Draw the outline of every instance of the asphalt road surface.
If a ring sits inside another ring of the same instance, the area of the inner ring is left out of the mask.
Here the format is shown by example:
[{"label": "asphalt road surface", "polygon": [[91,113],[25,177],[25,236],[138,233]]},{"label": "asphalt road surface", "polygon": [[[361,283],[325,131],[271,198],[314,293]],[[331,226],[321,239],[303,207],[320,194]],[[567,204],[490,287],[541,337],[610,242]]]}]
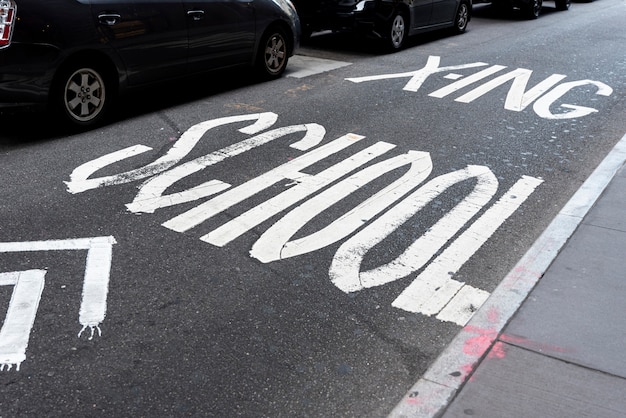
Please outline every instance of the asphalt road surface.
[{"label": "asphalt road surface", "polygon": [[568,12],[557,12],[548,1],[539,19],[531,21],[478,4],[467,32],[457,37],[444,32],[417,37],[401,52],[386,55],[375,43],[343,34],[320,33],[298,51],[281,80],[253,83],[245,71],[213,75],[144,91],[127,98],[111,123],[99,129],[71,135],[58,130],[39,112],[0,113],[0,312],[4,314],[0,336],[0,416],[237,416],[378,417],[387,415],[472,316],[626,130],[626,33],[623,29],[626,7],[621,0],[599,0],[589,3],[574,2]]}]

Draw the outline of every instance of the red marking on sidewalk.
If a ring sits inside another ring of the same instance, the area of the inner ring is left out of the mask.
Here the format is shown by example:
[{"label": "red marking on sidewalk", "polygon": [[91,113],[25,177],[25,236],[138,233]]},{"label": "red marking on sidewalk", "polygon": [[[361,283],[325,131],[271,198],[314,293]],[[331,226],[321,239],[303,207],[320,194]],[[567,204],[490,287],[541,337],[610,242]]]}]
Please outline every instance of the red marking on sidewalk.
[{"label": "red marking on sidewalk", "polygon": [[[494,328],[490,328],[486,329],[469,325],[464,327],[464,331],[476,335],[467,339],[464,344],[463,349],[463,353],[468,356],[479,359],[486,354],[486,358],[491,359],[502,359],[506,357],[507,352],[506,343],[513,344],[522,345],[538,351],[567,352],[568,350],[561,347],[531,341],[521,337],[503,334],[498,338],[498,331]],[[460,371],[463,379],[472,373],[478,362],[472,362],[462,366]],[[497,322],[499,318],[499,312],[494,308],[489,311],[487,316],[490,322]]]},{"label": "red marking on sidewalk", "polygon": [[406,398],[406,402],[411,404],[414,406],[419,406],[423,404],[424,403],[423,396],[420,397],[418,393],[417,392],[413,392],[409,394],[407,400]]},{"label": "red marking on sidewalk", "polygon": [[481,357],[490,347],[497,336],[498,332],[494,329],[484,329],[473,326],[467,326],[463,329],[467,332],[478,334],[477,336],[467,339],[464,344],[463,351],[465,355],[476,357]]},{"label": "red marking on sidewalk", "polygon": [[496,359],[502,359],[506,357],[506,349],[504,343],[497,341],[489,352],[487,356],[487,358],[491,359],[495,358]]},{"label": "red marking on sidewalk", "polygon": [[[487,352],[497,337],[498,333],[497,329],[484,329],[479,327],[467,325],[463,330],[470,333],[479,334],[466,340],[463,347],[463,352],[465,355],[473,357],[477,360]],[[468,363],[461,367],[462,379],[463,380],[472,373],[478,361],[474,362]],[[488,313],[488,317],[493,319],[497,318],[498,312],[493,310]],[[470,381],[474,378],[472,377]]]},{"label": "red marking on sidewalk", "polygon": [[429,400],[427,395],[430,393],[422,394],[416,391],[412,391],[405,398],[405,402],[413,407],[420,408],[423,412],[427,412],[431,415],[437,412],[438,408],[434,406]]}]

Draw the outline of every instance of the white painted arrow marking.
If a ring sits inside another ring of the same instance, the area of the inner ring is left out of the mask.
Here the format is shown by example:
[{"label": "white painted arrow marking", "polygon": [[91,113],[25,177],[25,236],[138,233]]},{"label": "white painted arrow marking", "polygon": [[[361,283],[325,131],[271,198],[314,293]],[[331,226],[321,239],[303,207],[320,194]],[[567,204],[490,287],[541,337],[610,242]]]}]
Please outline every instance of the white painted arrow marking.
[{"label": "white painted arrow marking", "polygon": [[[112,245],[117,243],[112,236],[61,240],[19,242],[0,242],[0,253],[73,250],[88,250],[87,256],[81,303],[79,314],[79,321],[82,326],[78,337],[88,328],[92,331],[88,339],[92,339],[96,330],[101,335],[100,324],[105,319],[109,279],[112,255]],[[5,320],[0,332],[0,371],[8,366],[9,371],[15,364],[18,371],[21,363],[25,358],[25,352],[44,286],[45,270],[27,270],[27,271],[0,273],[0,285],[13,285],[14,289]]]},{"label": "white painted arrow marking", "polygon": [[14,286],[13,292],[5,320],[0,332],[0,372],[6,368],[11,371],[13,365],[19,371],[20,365],[25,359],[25,353],[41,296],[44,286],[45,270],[28,270],[16,272],[0,273],[0,286]]}]

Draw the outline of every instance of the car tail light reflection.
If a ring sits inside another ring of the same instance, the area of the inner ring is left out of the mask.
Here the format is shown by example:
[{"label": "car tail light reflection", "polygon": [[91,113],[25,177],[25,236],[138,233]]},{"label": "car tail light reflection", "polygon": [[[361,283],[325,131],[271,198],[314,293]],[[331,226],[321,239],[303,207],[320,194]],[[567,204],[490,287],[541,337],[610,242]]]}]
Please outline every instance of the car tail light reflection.
[{"label": "car tail light reflection", "polygon": [[10,44],[16,10],[16,5],[14,1],[6,0],[0,0],[0,48],[6,47]]}]

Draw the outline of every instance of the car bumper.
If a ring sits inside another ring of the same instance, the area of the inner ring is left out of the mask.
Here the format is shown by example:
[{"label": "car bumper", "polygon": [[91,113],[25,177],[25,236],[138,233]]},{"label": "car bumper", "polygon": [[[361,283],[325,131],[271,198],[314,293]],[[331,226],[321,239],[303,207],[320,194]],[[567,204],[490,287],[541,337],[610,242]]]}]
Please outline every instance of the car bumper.
[{"label": "car bumper", "polygon": [[339,8],[334,15],[333,25],[335,29],[345,29],[353,31],[368,33],[375,33],[384,29],[383,27],[391,16],[394,9],[394,3],[386,1],[374,0],[364,0],[356,3],[353,7]]},{"label": "car bumper", "polygon": [[52,81],[53,68],[58,57],[58,50],[48,45],[31,45],[15,43],[0,51],[0,106],[5,107],[9,106],[13,107],[22,104],[46,103]]}]

